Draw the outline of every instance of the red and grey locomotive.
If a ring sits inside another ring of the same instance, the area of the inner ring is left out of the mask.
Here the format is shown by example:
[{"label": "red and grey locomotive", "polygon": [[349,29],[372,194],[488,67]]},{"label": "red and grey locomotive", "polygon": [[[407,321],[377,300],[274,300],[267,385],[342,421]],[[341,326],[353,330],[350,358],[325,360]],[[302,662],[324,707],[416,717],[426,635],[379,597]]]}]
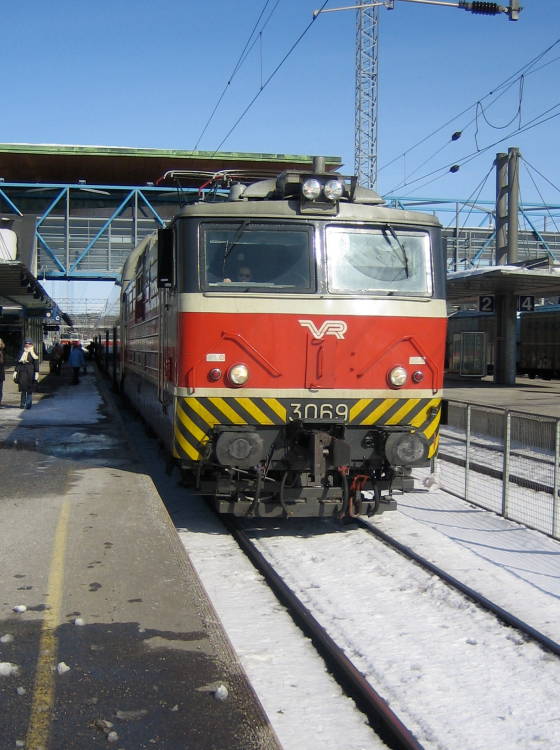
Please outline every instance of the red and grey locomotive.
[{"label": "red and grey locomotive", "polygon": [[311,172],[293,171],[247,184],[233,183],[226,200],[187,204],[165,228],[146,238],[129,256],[123,271],[121,319],[123,389],[197,489],[212,496],[218,511],[238,515],[279,516],[324,516],[381,511],[395,506],[391,490],[413,488],[412,467],[427,465],[437,452],[446,330],[445,273],[439,222],[431,215],[387,208],[379,195],[358,185],[356,179],[329,172],[318,159]]}]

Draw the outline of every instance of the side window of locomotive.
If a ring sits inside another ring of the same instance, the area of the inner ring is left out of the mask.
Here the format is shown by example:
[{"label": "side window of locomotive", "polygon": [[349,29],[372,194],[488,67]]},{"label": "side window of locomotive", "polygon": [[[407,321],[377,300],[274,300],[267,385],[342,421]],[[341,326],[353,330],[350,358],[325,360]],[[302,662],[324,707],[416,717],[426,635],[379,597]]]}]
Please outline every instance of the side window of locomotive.
[{"label": "side window of locomotive", "polygon": [[327,227],[327,258],[329,291],[336,293],[373,293],[420,296],[430,296],[432,292],[432,279],[429,236],[427,232],[396,229],[388,225],[380,228],[370,229],[343,227]]},{"label": "side window of locomotive", "polygon": [[202,256],[204,288],[210,290],[218,288],[222,291],[246,292],[268,290],[279,292],[309,292],[314,284],[314,275],[311,264],[312,232],[306,225],[299,228],[256,225],[242,222],[236,225],[207,226],[202,229]]}]

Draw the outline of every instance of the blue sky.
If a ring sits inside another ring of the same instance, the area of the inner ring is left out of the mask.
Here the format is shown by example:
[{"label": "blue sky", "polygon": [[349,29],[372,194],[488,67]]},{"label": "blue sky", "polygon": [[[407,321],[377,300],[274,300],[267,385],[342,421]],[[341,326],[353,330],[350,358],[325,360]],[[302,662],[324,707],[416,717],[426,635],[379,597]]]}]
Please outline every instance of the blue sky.
[{"label": "blue sky", "polygon": [[[236,64],[266,0],[215,0],[210,4],[185,0],[84,2],[24,0],[4,6],[2,55],[5,74],[0,142],[88,144],[163,148],[338,155],[344,159],[344,173],[353,173],[354,115],[355,10],[320,15],[232,133],[230,129],[310,21],[321,0],[269,0],[262,18],[269,20],[233,77]],[[408,196],[494,199],[495,181],[492,165],[496,152],[518,145],[528,166],[521,171],[522,201],[560,203],[560,158],[557,144],[560,121],[560,3],[556,0],[525,0],[520,20],[512,23],[505,15],[485,17],[454,8],[415,4],[397,0],[393,11],[380,7],[378,136],[379,192]],[[515,132],[549,111],[550,120],[521,134]],[[514,75],[549,47],[549,51],[520,79]],[[515,84],[493,95],[489,94],[512,75]],[[225,86],[227,90],[207,129],[203,129]],[[462,165],[454,175],[446,170],[454,162]],[[450,140],[456,130],[464,131],[459,141]],[[415,144],[443,126],[441,130],[420,145]],[[337,0],[329,0],[327,8],[344,4]]]},{"label": "blue sky", "polygon": [[[264,0],[198,2],[101,0],[97,3],[24,1],[4,7],[4,27],[19,31],[3,35],[5,89],[0,141],[11,142],[92,144],[191,149],[215,150],[242,112],[312,18],[312,10],[321,5],[320,0],[270,0],[263,17],[276,10],[229,86],[217,113],[201,139],[201,132],[234,67],[264,4]],[[510,22],[505,15],[486,17],[451,8],[396,1],[394,10],[380,9],[379,57],[378,160],[382,167],[467,107],[474,107],[426,143],[379,172],[379,189],[384,193],[451,163],[478,150],[474,137],[476,122],[466,129],[463,137],[432,156],[475,117],[474,103],[560,38],[560,3],[555,0],[525,0],[520,21]],[[221,146],[221,150],[290,153],[323,153],[343,156],[348,173],[353,170],[355,11],[321,14],[235,130]],[[405,185],[398,193],[466,198],[488,171],[497,150],[519,145],[525,158],[554,183],[560,167],[556,140],[560,117],[491,148],[457,173],[422,186],[429,178]],[[559,101],[560,43],[542,59],[549,65],[525,77],[521,107],[522,125]],[[521,96],[517,83],[496,103],[492,96],[484,101],[486,115],[495,126],[515,118]],[[518,119],[506,130],[491,129],[478,111],[478,146],[484,148],[517,129]],[[545,199],[560,202],[551,185],[546,187]],[[493,178],[486,191],[491,198],[494,191]],[[338,7],[342,2],[331,0],[326,7]]]}]

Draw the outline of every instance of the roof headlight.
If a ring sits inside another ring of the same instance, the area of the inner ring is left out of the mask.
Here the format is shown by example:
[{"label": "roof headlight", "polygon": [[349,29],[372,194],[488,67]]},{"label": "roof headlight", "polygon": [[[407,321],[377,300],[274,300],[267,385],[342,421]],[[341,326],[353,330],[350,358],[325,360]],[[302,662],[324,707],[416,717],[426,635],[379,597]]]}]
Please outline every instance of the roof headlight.
[{"label": "roof headlight", "polygon": [[249,372],[248,367],[244,364],[241,363],[233,365],[229,370],[228,373],[228,379],[231,385],[238,387],[242,386],[248,381],[249,377]]},{"label": "roof headlight", "polygon": [[388,376],[388,380],[390,385],[396,388],[399,388],[405,385],[407,380],[407,372],[405,368],[401,366],[398,366],[389,371]]},{"label": "roof headlight", "polygon": [[309,200],[314,200],[318,198],[321,192],[321,184],[317,179],[311,178],[304,181],[302,187],[302,193],[305,198]]},{"label": "roof headlight", "polygon": [[342,183],[338,180],[333,179],[326,182],[323,189],[324,194],[328,201],[334,201],[332,202],[339,200],[343,193],[343,187]]}]

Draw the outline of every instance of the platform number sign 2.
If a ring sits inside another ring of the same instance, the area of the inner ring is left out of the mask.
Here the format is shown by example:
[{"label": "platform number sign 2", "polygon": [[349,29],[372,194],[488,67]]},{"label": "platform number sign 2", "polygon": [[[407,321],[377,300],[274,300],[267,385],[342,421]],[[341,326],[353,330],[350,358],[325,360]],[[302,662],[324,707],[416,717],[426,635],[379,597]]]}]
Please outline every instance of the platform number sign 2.
[{"label": "platform number sign 2", "polygon": [[495,309],[494,304],[494,295],[484,295],[479,297],[479,312],[494,313]]},{"label": "platform number sign 2", "polygon": [[534,311],[534,296],[524,295],[518,295],[518,311],[523,312],[529,312]]}]

